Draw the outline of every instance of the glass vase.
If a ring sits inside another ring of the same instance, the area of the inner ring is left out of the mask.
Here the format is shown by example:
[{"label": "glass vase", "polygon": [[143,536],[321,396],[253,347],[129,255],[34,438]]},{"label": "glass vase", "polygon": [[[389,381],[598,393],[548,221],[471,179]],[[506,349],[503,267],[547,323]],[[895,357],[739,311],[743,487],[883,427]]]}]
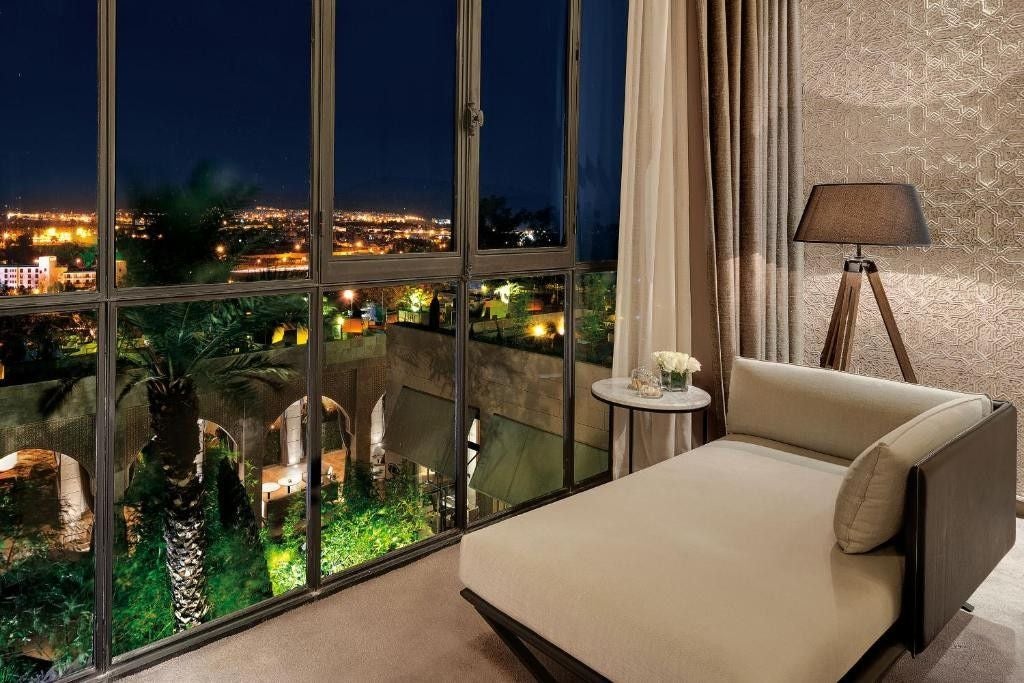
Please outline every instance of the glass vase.
[{"label": "glass vase", "polygon": [[670,372],[661,370],[662,385],[665,391],[674,392],[680,392],[688,390],[690,382],[690,371],[680,373],[678,372]]}]

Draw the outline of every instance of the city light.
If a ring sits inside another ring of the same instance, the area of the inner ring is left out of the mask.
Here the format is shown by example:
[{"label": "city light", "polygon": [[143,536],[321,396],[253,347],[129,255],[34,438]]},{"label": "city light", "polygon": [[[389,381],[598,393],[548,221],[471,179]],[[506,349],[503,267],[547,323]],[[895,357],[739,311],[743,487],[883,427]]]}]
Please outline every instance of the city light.
[{"label": "city light", "polygon": [[[38,212],[11,210],[0,213],[0,296],[7,296],[95,289],[98,275],[90,261],[77,253],[68,254],[60,248],[77,247],[83,250],[95,248],[98,243],[97,214],[69,210]],[[240,210],[218,222],[218,240],[209,259],[230,262],[230,280],[234,282],[265,278],[268,273],[301,273],[309,271],[309,210],[257,206]],[[342,256],[424,253],[446,251],[452,248],[452,221],[444,217],[431,217],[409,212],[335,210],[333,214],[333,255]],[[122,208],[115,211],[116,242],[162,240],[164,231],[154,228],[165,225],[159,217]],[[32,250],[15,257],[12,248],[27,242]],[[118,281],[127,274],[129,263],[118,260]],[[204,255],[196,254],[190,257],[201,263]],[[245,249],[252,244],[262,245],[256,249]],[[40,258],[48,260],[45,267],[40,265]]]}]

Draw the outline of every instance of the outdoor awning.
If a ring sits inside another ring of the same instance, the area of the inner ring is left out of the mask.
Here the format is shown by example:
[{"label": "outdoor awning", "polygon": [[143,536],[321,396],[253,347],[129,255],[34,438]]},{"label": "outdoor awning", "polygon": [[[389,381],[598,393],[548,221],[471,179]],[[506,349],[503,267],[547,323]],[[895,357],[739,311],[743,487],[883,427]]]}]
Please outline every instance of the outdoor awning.
[{"label": "outdoor awning", "polygon": [[[495,414],[488,423],[474,473],[469,484],[475,490],[512,505],[520,504],[561,488],[563,483],[563,437]],[[576,442],[575,447],[575,476],[577,481],[607,470],[607,451]]]},{"label": "outdoor awning", "polygon": [[385,429],[384,442],[386,449],[406,459],[453,479],[455,475],[453,452],[453,427],[455,415],[455,404],[450,400],[403,386],[398,395],[397,402]]}]

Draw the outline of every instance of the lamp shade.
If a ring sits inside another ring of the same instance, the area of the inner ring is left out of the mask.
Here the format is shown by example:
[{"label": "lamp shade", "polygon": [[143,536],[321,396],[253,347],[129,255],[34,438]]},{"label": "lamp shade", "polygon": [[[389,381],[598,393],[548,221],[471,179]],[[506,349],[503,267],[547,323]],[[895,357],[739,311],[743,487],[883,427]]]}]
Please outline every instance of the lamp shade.
[{"label": "lamp shade", "polygon": [[913,185],[890,183],[851,183],[847,184],[821,184],[813,187],[794,239],[799,242],[809,242],[896,246],[927,245],[931,243],[928,229],[917,192]]}]

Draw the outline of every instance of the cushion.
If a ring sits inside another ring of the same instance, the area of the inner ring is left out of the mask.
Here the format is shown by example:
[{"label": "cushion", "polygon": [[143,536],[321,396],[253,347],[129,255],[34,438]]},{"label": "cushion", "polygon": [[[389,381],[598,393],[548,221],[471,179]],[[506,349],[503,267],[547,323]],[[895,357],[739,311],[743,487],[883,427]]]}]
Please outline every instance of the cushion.
[{"label": "cushion", "polygon": [[851,461],[879,438],[931,408],[964,395],[962,393],[855,375],[838,371],[737,358],[734,362],[730,383],[729,411],[727,421],[728,432],[756,436],[831,455]]},{"label": "cushion", "polygon": [[900,611],[903,559],[891,546],[866,555],[846,555],[836,545],[832,527],[835,499],[846,468],[789,454],[770,445],[720,440],[623,478],[466,534],[461,541],[460,578],[477,595],[613,681],[785,681],[837,681],[895,621]]},{"label": "cushion", "polygon": [[902,527],[908,473],[913,465],[931,452],[944,445],[988,415],[992,409],[991,401],[986,396],[963,396],[931,409],[885,435],[865,449],[848,468],[837,497],[834,519],[834,531],[840,548],[846,553],[862,553],[872,550],[895,536]]}]

